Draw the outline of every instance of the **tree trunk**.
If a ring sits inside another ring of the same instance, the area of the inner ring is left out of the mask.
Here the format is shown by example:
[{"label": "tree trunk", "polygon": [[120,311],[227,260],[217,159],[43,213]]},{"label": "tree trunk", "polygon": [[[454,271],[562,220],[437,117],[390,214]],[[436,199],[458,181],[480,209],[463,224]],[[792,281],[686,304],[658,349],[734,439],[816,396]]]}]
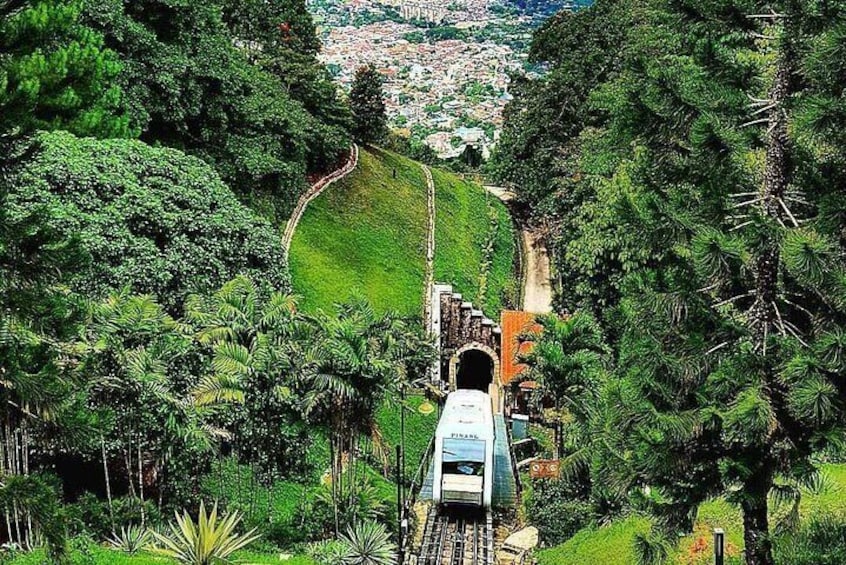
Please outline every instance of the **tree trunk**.
[{"label": "tree trunk", "polygon": [[105,486],[109,511],[111,529],[113,536],[116,535],[115,527],[113,502],[107,456],[105,444],[105,439],[101,433],[101,453],[103,465]]},{"label": "tree trunk", "polygon": [[756,487],[741,504],[743,516],[744,529],[745,559],[746,565],[774,565],[771,542],[769,537],[768,510],[767,494],[769,489],[765,487],[761,488]]},{"label": "tree trunk", "polygon": [[144,504],[145,503],[144,492],[143,464],[141,446],[141,437],[139,436],[137,448],[138,480],[140,499],[141,527],[144,528],[146,524],[146,518]]},{"label": "tree trunk", "polygon": [[[769,98],[774,107],[769,114],[766,161],[761,196],[762,213],[781,225],[785,225],[785,196],[790,180],[788,121],[786,106],[790,93],[792,62],[791,49],[783,45],[779,58]],[[779,242],[775,240],[765,242],[756,260],[756,277],[755,300],[751,314],[753,337],[756,349],[762,356],[766,354],[768,337],[777,319],[776,302],[780,264]]]},{"label": "tree trunk", "polygon": [[[792,216],[786,212],[787,205],[785,198],[791,179],[790,145],[787,108],[791,92],[791,79],[794,66],[794,56],[789,18],[783,32],[769,98],[772,108],[769,113],[764,176],[760,194],[761,211],[763,215],[784,228],[795,227]],[[772,237],[763,243],[755,260],[755,300],[750,312],[751,331],[755,349],[758,355],[767,357],[768,338],[771,333],[786,330],[780,318],[777,303],[781,262],[778,237]],[[768,496],[772,486],[773,463],[764,454],[759,468],[744,486],[744,498],[741,503],[744,527],[745,561],[746,565],[774,565],[768,519]],[[765,363],[762,378],[764,385],[771,385],[776,378],[770,363]]]},{"label": "tree trunk", "polygon": [[340,532],[340,528],[338,510],[338,494],[337,490],[338,474],[338,467],[337,460],[338,454],[337,439],[337,434],[333,432],[334,433],[330,433],[330,456],[331,462],[330,467],[331,495],[333,504],[333,508],[335,528],[335,536],[337,537]]}]

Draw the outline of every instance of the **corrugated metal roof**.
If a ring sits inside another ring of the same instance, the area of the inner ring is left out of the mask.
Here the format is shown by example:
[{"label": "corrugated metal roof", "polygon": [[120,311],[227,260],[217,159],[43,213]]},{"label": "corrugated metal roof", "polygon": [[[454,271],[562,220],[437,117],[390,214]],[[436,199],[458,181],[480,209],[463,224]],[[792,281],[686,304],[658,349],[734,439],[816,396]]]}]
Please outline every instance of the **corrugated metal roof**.
[{"label": "corrugated metal roof", "polygon": [[519,344],[518,337],[527,331],[538,332],[542,331],[541,327],[535,323],[536,314],[528,312],[505,310],[501,314],[502,342],[501,378],[502,385],[507,385],[525,369],[525,365],[518,363],[517,358],[519,354],[526,354],[531,350],[532,344],[528,343]]}]

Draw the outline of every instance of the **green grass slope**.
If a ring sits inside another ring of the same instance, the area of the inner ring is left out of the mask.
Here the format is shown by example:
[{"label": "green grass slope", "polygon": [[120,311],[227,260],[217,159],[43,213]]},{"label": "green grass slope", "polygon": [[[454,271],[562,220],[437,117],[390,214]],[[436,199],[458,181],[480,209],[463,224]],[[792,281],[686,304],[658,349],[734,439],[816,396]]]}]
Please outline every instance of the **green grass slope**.
[{"label": "green grass slope", "polygon": [[450,284],[467,299],[483,309],[487,315],[498,318],[500,309],[513,297],[516,288],[513,273],[513,265],[515,250],[515,235],[509,213],[503,204],[477,184],[467,182],[443,171],[433,170],[436,190],[436,248],[434,273],[436,281]]},{"label": "green grass slope", "polygon": [[[650,519],[642,517],[629,517],[604,528],[585,528],[563,544],[537,552],[538,565],[583,565],[589,563],[616,565],[633,565],[637,563],[634,551],[635,536],[649,531]],[[670,565],[707,565],[713,562],[712,530],[716,527],[726,530],[727,555],[730,563],[739,563],[743,544],[742,521],[739,509],[721,498],[705,503],[700,507],[693,533],[681,539],[669,561]],[[803,491],[800,507],[800,515],[803,521],[824,515],[846,516],[846,465],[827,464],[822,467],[823,487],[817,491]],[[787,507],[771,505],[771,521],[773,525],[788,511]],[[776,539],[776,554],[779,549],[779,540]]]},{"label": "green grass slope", "polygon": [[[427,218],[427,200],[425,178],[418,163],[390,151],[362,151],[358,169],[342,181],[332,186],[310,204],[299,225],[292,242],[289,260],[295,292],[303,297],[302,307],[305,311],[332,310],[334,304],[347,300],[355,293],[363,294],[379,311],[394,310],[404,315],[420,315],[422,308]],[[436,192],[436,228],[435,279],[452,285],[493,317],[497,317],[505,297],[513,294],[516,287],[512,272],[516,243],[512,224],[508,211],[499,200],[488,195],[482,187],[440,170],[432,169]]]},{"label": "green grass slope", "polygon": [[[419,408],[427,399],[421,394],[412,394],[405,401],[405,445],[406,473],[409,479],[412,478],[425,454],[437,427],[438,415],[437,411],[426,414],[421,412]],[[386,402],[377,413],[377,421],[385,442],[391,450],[393,462],[395,459],[394,448],[402,442],[400,409],[402,402]]]},{"label": "green grass slope", "polygon": [[421,314],[425,267],[425,247],[427,219],[426,185],[422,170],[416,162],[386,151],[361,151],[359,168],[343,180],[332,186],[310,204],[298,226],[291,247],[289,261],[292,274],[294,291],[302,297],[301,305],[304,311],[333,310],[333,305],[347,300],[356,293],[362,294],[380,311],[394,310],[403,315],[417,315]]}]

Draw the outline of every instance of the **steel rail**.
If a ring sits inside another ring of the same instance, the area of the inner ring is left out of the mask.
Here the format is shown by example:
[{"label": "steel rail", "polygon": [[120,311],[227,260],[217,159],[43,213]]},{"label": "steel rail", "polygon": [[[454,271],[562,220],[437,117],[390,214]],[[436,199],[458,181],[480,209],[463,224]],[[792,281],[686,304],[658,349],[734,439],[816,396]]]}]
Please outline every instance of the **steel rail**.
[{"label": "steel rail", "polygon": [[438,512],[434,506],[428,514],[418,562],[422,565],[494,565],[493,527],[492,514],[488,511],[482,515],[452,511]]}]

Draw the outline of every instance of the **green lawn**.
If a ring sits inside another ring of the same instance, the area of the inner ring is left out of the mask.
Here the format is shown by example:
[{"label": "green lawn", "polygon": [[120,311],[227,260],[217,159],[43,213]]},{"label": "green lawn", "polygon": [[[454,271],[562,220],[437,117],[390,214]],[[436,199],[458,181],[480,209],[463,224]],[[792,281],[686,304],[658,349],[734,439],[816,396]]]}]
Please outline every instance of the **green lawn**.
[{"label": "green lawn", "polygon": [[[409,478],[413,477],[434,433],[437,426],[438,415],[437,411],[424,415],[418,411],[419,406],[425,401],[425,397],[418,395],[412,395],[406,399],[406,430],[405,439],[406,473]],[[377,420],[385,441],[392,450],[400,443],[401,433],[400,402],[390,402],[383,405],[377,415]]]},{"label": "green lawn", "polygon": [[[362,151],[359,168],[344,180],[332,186],[310,204],[300,223],[293,240],[289,260],[295,292],[301,296],[303,311],[332,310],[334,304],[347,300],[355,293],[363,294],[380,311],[394,310],[403,315],[421,314],[425,271],[425,250],[427,202],[425,179],[418,163],[388,151]],[[488,195],[482,187],[441,170],[433,169],[436,191],[436,230],[435,279],[452,285],[494,318],[498,318],[504,296],[514,294],[513,262],[515,251],[515,237],[509,213],[499,200]]]},{"label": "green lawn", "polygon": [[585,529],[581,531],[565,543],[556,547],[538,552],[538,565],[585,565],[589,564],[618,565],[635,563],[633,540],[638,533],[645,533],[649,531],[650,521],[644,518],[633,517],[613,524],[607,527]]},{"label": "green lawn", "polygon": [[355,293],[363,294],[379,311],[394,310],[403,315],[421,315],[425,270],[425,246],[427,219],[426,186],[422,170],[418,163],[392,153],[362,151],[358,169],[344,180],[332,186],[310,204],[299,225],[292,243],[289,261],[292,274],[294,291],[302,297],[301,305],[304,311],[332,310],[334,304],[347,300]]},{"label": "green lawn", "polygon": [[[633,551],[635,535],[649,531],[650,521],[641,517],[631,517],[604,528],[587,528],[563,544],[537,552],[539,565],[582,565],[588,563],[599,563],[613,565],[628,565],[636,563]],[[712,529],[719,526],[727,532],[727,556],[734,562],[738,561],[742,547],[742,522],[739,510],[723,500],[719,499],[703,504],[699,512],[694,532],[681,540],[670,561],[675,565],[707,565],[713,561]],[[823,465],[824,488],[817,492],[804,492],[800,508],[803,519],[822,514],[846,515],[846,465]],[[774,524],[787,508],[773,508],[771,520]]]},{"label": "green lawn", "polygon": [[[500,201],[487,193],[482,187],[440,170],[432,170],[436,188],[436,237],[435,280],[452,285],[469,300],[482,307],[487,315],[497,319],[506,293],[514,291],[513,264],[515,249],[515,239],[513,227],[508,211]],[[480,290],[484,290],[484,296],[480,296]]]}]

